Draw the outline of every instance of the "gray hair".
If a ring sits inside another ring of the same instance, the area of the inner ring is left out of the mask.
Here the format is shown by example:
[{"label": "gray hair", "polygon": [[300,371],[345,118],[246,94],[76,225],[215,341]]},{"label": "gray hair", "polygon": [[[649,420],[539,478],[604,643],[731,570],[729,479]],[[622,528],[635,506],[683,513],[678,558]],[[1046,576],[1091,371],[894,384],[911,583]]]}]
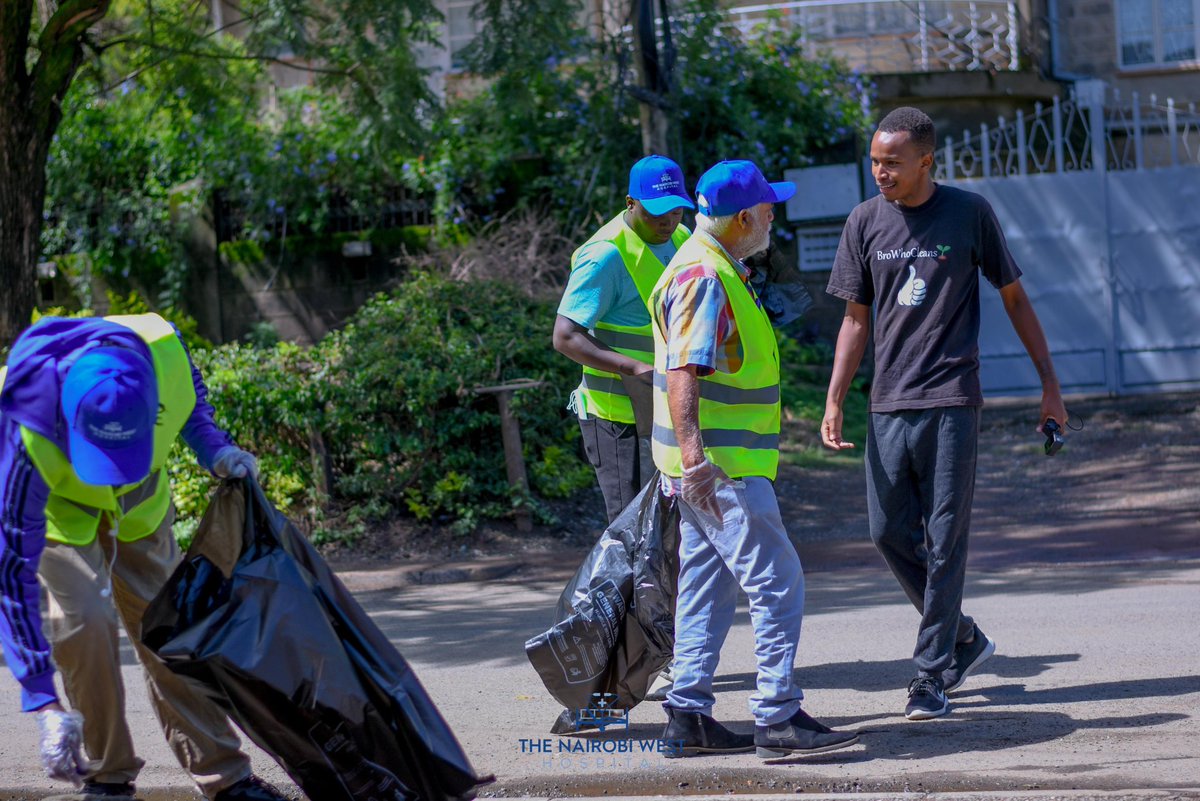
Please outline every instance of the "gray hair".
[{"label": "gray hair", "polygon": [[735,218],[736,214],[717,217],[712,217],[699,213],[696,216],[696,229],[705,233],[715,238],[718,238],[724,235]]}]

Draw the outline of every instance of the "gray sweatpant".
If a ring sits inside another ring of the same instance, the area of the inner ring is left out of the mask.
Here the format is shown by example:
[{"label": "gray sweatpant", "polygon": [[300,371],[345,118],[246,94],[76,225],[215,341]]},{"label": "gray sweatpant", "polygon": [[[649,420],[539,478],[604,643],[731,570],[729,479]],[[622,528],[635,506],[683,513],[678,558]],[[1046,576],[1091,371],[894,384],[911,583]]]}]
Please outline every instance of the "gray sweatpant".
[{"label": "gray sweatpant", "polygon": [[936,676],[951,665],[955,644],[970,639],[975,621],[961,613],[971,509],[975,479],[980,407],[947,407],[931,409],[870,414],[866,451],[868,513],[871,538],[911,602],[922,615],[913,656],[918,674]]}]

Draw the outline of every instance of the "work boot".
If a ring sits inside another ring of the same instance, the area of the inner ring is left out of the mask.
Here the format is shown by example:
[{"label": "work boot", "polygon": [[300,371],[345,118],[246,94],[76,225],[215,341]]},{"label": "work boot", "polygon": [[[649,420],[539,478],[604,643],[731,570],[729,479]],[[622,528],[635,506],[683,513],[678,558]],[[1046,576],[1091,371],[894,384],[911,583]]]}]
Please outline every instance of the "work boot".
[{"label": "work boot", "polygon": [[857,742],[859,735],[855,732],[838,732],[817,721],[800,709],[789,719],[781,723],[769,726],[756,726],[754,738],[758,758],[767,759],[827,752],[847,747]]},{"label": "work boot", "polygon": [[272,786],[256,776],[251,775],[220,791],[214,796],[213,801],[288,801],[287,797],[282,795]]},{"label": "work boot", "polygon": [[661,739],[665,742],[663,756],[667,758],[687,757],[702,754],[728,754],[750,752],[754,747],[754,736],[749,734],[737,734],[727,729],[711,717],[702,713],[684,711],[666,707],[668,722]]},{"label": "work boot", "polygon": [[136,792],[133,782],[108,782],[86,781],[79,792],[86,798],[94,797],[101,798],[116,797],[133,798]]}]

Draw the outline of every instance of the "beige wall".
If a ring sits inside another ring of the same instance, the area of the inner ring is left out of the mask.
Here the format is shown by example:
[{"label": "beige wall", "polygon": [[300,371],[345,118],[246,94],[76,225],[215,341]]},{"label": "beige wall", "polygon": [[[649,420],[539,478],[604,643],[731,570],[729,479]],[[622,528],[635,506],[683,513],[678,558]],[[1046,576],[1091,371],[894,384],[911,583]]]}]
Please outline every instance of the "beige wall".
[{"label": "beige wall", "polygon": [[1064,77],[1101,79],[1125,94],[1135,91],[1144,96],[1155,93],[1161,98],[1170,97],[1180,102],[1200,102],[1200,66],[1130,70],[1121,69],[1118,62],[1115,0],[1058,0],[1058,73]]}]

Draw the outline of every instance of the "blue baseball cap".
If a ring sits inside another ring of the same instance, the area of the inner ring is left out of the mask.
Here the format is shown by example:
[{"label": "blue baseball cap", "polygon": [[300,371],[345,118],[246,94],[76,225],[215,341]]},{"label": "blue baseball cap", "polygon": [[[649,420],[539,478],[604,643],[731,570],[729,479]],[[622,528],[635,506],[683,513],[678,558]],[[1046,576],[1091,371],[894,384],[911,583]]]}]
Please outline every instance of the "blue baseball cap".
[{"label": "blue baseball cap", "polygon": [[792,182],[767,182],[760,169],[753,162],[745,160],[721,161],[709,169],[700,179],[697,185],[697,202],[699,212],[709,217],[722,217],[731,215],[765,202],[775,203],[785,201],[795,195],[796,187]]},{"label": "blue baseball cap", "polygon": [[117,347],[99,347],[84,354],[68,370],[61,391],[62,410],[68,429],[68,445],[71,464],[80,480],[88,484],[116,486],[141,482],[149,474],[154,448],[154,435],[158,409],[158,388],[153,366],[134,350]]},{"label": "blue baseball cap", "polygon": [[685,188],[683,172],[677,163],[667,157],[653,155],[643,158],[634,164],[630,171],[629,196],[639,201],[650,215],[659,216],[680,208],[694,208],[695,205]]}]

